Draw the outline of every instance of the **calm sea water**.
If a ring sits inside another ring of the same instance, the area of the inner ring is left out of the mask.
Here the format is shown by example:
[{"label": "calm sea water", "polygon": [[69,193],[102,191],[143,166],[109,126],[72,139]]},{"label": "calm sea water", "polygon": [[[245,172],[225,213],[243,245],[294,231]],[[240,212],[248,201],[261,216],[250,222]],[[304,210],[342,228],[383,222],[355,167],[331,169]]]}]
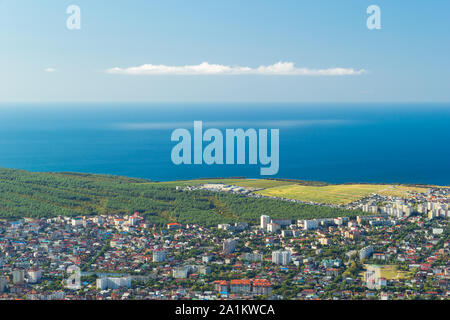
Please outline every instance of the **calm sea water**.
[{"label": "calm sea water", "polygon": [[172,130],[181,127],[192,130],[194,120],[203,120],[204,127],[231,128],[280,128],[280,169],[276,177],[334,182],[394,182],[450,185],[450,105],[424,104],[349,104],[271,104],[72,104],[30,105],[6,104],[0,105],[0,166],[35,171],[69,171],[112,174],[146,178],[158,181],[207,177],[225,177],[236,176],[259,177],[259,166],[241,165],[203,165],[177,166],[171,163],[170,153],[174,144],[169,140]]}]

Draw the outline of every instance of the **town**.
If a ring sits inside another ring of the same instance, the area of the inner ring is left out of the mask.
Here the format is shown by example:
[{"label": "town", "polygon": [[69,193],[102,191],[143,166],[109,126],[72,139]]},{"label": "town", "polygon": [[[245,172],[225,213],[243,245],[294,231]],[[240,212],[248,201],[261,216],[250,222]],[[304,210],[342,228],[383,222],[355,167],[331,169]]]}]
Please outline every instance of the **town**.
[{"label": "town", "polygon": [[[448,192],[446,188],[431,188],[425,193],[412,194],[404,199],[373,195],[346,206],[371,214],[346,217],[300,220],[272,218],[261,214],[259,223],[236,222],[207,227],[196,224],[181,224],[174,222],[161,227],[149,223],[137,212],[127,215],[100,215],[73,217],[61,216],[50,218],[25,218],[13,221],[0,220],[0,299],[58,300],[195,299],[199,300],[232,299],[446,299],[450,296],[449,232]],[[254,197],[248,189],[232,186],[220,186],[222,192],[241,192]],[[208,184],[207,189],[219,188]]]}]

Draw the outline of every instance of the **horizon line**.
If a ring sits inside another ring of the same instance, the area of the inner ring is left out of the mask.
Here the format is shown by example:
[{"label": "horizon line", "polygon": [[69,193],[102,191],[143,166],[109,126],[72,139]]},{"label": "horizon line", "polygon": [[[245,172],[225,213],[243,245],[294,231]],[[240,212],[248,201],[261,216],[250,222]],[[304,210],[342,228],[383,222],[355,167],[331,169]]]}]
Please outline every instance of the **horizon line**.
[{"label": "horizon line", "polygon": [[212,103],[217,104],[270,104],[274,103],[285,104],[450,104],[450,101],[278,101],[274,100],[268,101],[267,100],[263,101],[217,101],[215,100],[207,101],[134,101],[120,100],[122,101],[90,101],[86,100],[84,101],[0,101],[0,105],[9,104],[120,104],[124,103],[137,104],[208,104]]}]

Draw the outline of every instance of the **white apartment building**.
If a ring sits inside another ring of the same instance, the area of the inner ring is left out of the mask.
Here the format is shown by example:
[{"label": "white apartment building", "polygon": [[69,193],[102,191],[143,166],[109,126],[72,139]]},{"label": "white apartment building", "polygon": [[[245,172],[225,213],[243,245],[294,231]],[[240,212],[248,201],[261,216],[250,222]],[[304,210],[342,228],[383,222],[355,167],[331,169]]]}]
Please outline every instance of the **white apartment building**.
[{"label": "white apartment building", "polygon": [[189,267],[185,266],[181,267],[178,267],[173,269],[173,277],[177,279],[183,279],[188,277],[189,269]]},{"label": "white apartment building", "polygon": [[260,228],[263,230],[267,230],[267,226],[270,222],[271,220],[270,216],[264,215],[263,214],[260,218]]},{"label": "white apartment building", "polygon": [[42,271],[38,269],[33,269],[28,271],[28,282],[34,284],[39,282],[42,276]]},{"label": "white apartment building", "polygon": [[129,277],[103,277],[105,278],[101,278],[97,279],[96,283],[98,290],[116,289],[123,288],[121,287],[130,288],[131,286],[131,278]]},{"label": "white apartment building", "polygon": [[232,239],[225,239],[223,243],[223,253],[226,255],[234,252],[235,250],[236,245],[236,241]]},{"label": "white apartment building", "polygon": [[0,279],[0,293],[2,293],[6,290],[7,282],[7,278],[3,276],[1,276]]},{"label": "white apartment building", "polygon": [[281,226],[279,224],[275,223],[272,222],[272,223],[267,224],[267,230],[270,232],[276,232],[280,230],[281,228]]},{"label": "white apartment building", "polygon": [[153,262],[164,262],[165,260],[166,254],[165,250],[154,250],[153,253]]},{"label": "white apartment building", "polygon": [[291,260],[291,256],[289,251],[276,251],[272,252],[272,263],[273,263],[281,265],[285,265],[289,264]]},{"label": "white apartment building", "polygon": [[24,277],[25,273],[24,270],[14,270],[13,272],[12,270],[13,282],[15,284],[20,284],[24,283]]},{"label": "white apartment building", "polygon": [[303,226],[304,230],[313,230],[318,228],[318,220],[314,220],[316,219],[312,220],[303,220]]}]

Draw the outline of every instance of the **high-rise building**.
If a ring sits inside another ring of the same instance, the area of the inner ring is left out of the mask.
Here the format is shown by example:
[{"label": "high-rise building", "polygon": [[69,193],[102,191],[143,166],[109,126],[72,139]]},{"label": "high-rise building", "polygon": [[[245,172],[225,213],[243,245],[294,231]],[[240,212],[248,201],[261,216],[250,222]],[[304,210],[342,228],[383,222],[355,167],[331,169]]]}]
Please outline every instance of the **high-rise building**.
[{"label": "high-rise building", "polygon": [[257,262],[262,261],[263,257],[263,255],[259,253],[255,252],[256,253],[244,253],[241,257],[241,259],[246,261]]},{"label": "high-rise building", "polygon": [[226,255],[234,252],[235,250],[236,245],[236,241],[232,239],[226,239],[223,243],[223,253]]},{"label": "high-rise building", "polygon": [[372,246],[368,246],[363,248],[359,251],[360,259],[361,260],[368,258],[373,254],[374,250]]},{"label": "high-rise building", "polygon": [[364,274],[364,278],[366,285],[366,287],[370,289],[374,289],[376,286],[377,279],[376,272],[373,270],[367,270]]},{"label": "high-rise building", "polygon": [[3,276],[0,276],[0,293],[1,293],[5,292],[7,284],[7,278]]},{"label": "high-rise building", "polygon": [[105,276],[104,278],[98,278],[96,281],[96,285],[97,289],[102,290],[106,290],[108,286],[108,280]]},{"label": "high-rise building", "polygon": [[291,261],[291,256],[289,251],[283,251],[282,254],[282,264],[285,265],[289,264]]},{"label": "high-rise building", "polygon": [[105,221],[103,217],[101,216],[96,216],[95,218],[94,216],[93,222],[98,225],[102,225],[104,222]]},{"label": "high-rise building", "polygon": [[186,266],[181,266],[183,267],[178,267],[173,269],[173,277],[177,279],[180,279],[187,278],[189,273],[189,268]]},{"label": "high-rise building", "polygon": [[129,277],[115,277],[113,278],[108,278],[108,288],[115,289],[122,287],[130,288],[131,286],[131,278]]},{"label": "high-rise building", "polygon": [[153,262],[164,262],[165,260],[166,253],[165,250],[154,250],[153,253]]},{"label": "high-rise building", "polygon": [[267,231],[272,232],[276,232],[280,230],[281,228],[281,226],[279,224],[275,223],[271,223],[267,224]]},{"label": "high-rise building", "polygon": [[28,271],[28,282],[31,283],[38,283],[40,280],[42,276],[42,271],[38,269],[32,269]]},{"label": "high-rise building", "polygon": [[131,287],[131,278],[129,277],[104,277],[96,280],[96,283],[97,289],[101,290],[112,289],[118,289],[122,287],[129,288]]},{"label": "high-rise building", "polygon": [[15,284],[23,284],[24,282],[24,270],[14,270],[13,272],[12,270],[13,282]]},{"label": "high-rise building", "polygon": [[83,220],[80,218],[73,218],[71,221],[72,226],[74,226],[74,227],[83,225]]},{"label": "high-rise building", "polygon": [[317,229],[318,227],[318,220],[314,220],[316,219],[312,220],[304,220],[303,222],[303,226],[304,230],[308,230]]},{"label": "high-rise building", "polygon": [[137,217],[136,217],[133,216],[129,218],[128,222],[130,226],[135,226],[137,225],[139,221]]},{"label": "high-rise building", "polygon": [[272,253],[272,262],[276,264],[285,265],[289,264],[291,260],[291,256],[289,251],[275,251],[273,252]]},{"label": "high-rise building", "polygon": [[270,222],[271,221],[270,216],[265,215],[261,215],[260,220],[260,227],[262,230],[266,230],[267,228],[267,226]]}]

